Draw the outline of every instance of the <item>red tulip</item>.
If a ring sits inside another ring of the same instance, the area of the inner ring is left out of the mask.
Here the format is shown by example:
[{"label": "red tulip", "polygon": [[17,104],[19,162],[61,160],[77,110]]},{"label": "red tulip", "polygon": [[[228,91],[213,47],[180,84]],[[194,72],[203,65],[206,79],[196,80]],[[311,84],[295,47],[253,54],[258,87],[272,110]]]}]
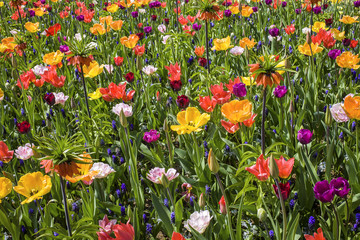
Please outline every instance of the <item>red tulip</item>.
[{"label": "red tulip", "polygon": [[173,231],[172,238],[171,240],[186,240],[180,233],[174,232]]},{"label": "red tulip", "polygon": [[29,123],[26,121],[22,121],[24,122],[18,123],[16,125],[18,130],[21,134],[25,134],[29,132],[31,127]]},{"label": "red tulip", "polygon": [[246,167],[245,170],[255,175],[260,181],[264,181],[268,179],[270,175],[269,168],[269,159],[265,160],[262,153],[257,160],[255,165],[254,165],[250,167]]},{"label": "red tulip", "polygon": [[287,161],[282,156],[278,159],[275,159],[277,165],[279,170],[279,177],[285,179],[289,177],[292,171],[294,164],[294,158],[292,158]]},{"label": "red tulip", "polygon": [[225,201],[224,196],[222,196],[219,202],[220,208],[220,212],[224,215],[228,214],[227,213],[226,205]]},{"label": "red tulip", "polygon": [[133,226],[129,223],[130,221],[130,220],[125,224],[121,223],[116,225],[113,227],[113,231],[116,237],[116,239],[123,240],[132,240],[135,238],[135,234]]},{"label": "red tulip", "polygon": [[2,161],[6,163],[10,161],[13,157],[13,155],[14,151],[9,151],[8,146],[2,141],[0,141],[0,161]]}]

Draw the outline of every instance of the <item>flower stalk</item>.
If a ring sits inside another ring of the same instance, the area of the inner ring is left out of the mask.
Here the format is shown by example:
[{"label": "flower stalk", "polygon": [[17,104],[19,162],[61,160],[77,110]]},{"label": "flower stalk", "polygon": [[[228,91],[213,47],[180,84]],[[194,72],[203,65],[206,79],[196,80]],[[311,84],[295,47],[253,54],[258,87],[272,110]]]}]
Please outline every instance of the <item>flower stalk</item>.
[{"label": "flower stalk", "polygon": [[65,190],[64,181],[62,177],[60,176],[59,175],[60,179],[60,184],[63,201],[65,214],[65,217],[66,223],[68,234],[68,236],[72,237],[70,222],[69,214],[68,209],[67,200]]}]

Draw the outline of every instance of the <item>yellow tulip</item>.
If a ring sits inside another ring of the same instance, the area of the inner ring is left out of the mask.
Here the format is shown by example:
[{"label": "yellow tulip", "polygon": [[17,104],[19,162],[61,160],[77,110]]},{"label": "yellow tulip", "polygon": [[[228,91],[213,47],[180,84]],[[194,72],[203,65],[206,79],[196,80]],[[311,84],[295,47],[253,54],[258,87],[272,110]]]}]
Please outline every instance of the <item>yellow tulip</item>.
[{"label": "yellow tulip", "polygon": [[0,87],[0,101],[2,101],[4,97],[4,93],[2,89]]},{"label": "yellow tulip", "polygon": [[109,16],[104,17],[100,17],[99,20],[102,25],[105,25],[105,23],[108,27],[113,21],[113,17],[109,15]]},{"label": "yellow tulip", "polygon": [[253,11],[252,7],[248,6],[244,6],[246,7],[242,7],[241,13],[243,17],[249,17],[253,12]]},{"label": "yellow tulip", "polygon": [[1,40],[0,48],[0,52],[2,53],[6,51],[6,50],[10,50],[10,51],[14,50],[17,45],[15,41],[15,38],[13,37],[7,37],[9,38],[5,38]]},{"label": "yellow tulip", "polygon": [[241,77],[242,82],[247,86],[257,85],[256,84],[256,83],[253,77]]},{"label": "yellow tulip", "polygon": [[14,187],[14,190],[18,193],[26,197],[26,199],[25,200],[21,202],[21,204],[30,203],[35,200],[43,198],[42,197],[42,196],[50,192],[52,185],[50,176],[44,175],[40,172],[35,172],[33,173],[29,173],[21,177],[19,181],[18,180],[18,185]]},{"label": "yellow tulip", "polygon": [[339,21],[345,24],[351,24],[359,22],[360,21],[357,21],[358,16],[354,17],[353,17],[346,15],[341,18],[343,19],[339,19]]},{"label": "yellow tulip", "polygon": [[229,7],[229,9],[232,13],[233,14],[238,14],[240,12],[239,7],[238,5],[234,5],[233,3],[233,5]]},{"label": "yellow tulip", "polygon": [[231,41],[230,36],[227,37],[222,39],[214,39],[213,44],[214,42],[214,46],[211,50],[221,51],[226,50],[234,46],[232,45],[230,45]]},{"label": "yellow tulip", "polygon": [[107,7],[107,11],[111,13],[115,13],[118,9],[120,7],[116,4],[113,4]]},{"label": "yellow tulip", "polygon": [[26,24],[25,22],[24,28],[25,26],[26,30],[32,33],[35,33],[39,31],[40,30],[39,27],[39,22],[34,23],[28,22]]},{"label": "yellow tulip", "polygon": [[134,48],[139,40],[139,38],[136,34],[132,34],[128,37],[125,36],[120,39],[121,44],[128,48],[132,49],[133,48]]},{"label": "yellow tulip", "polygon": [[115,21],[110,24],[110,27],[114,30],[116,31],[121,30],[123,23],[123,21],[121,20],[117,20],[119,21]]},{"label": "yellow tulip", "polygon": [[182,111],[177,114],[177,121],[178,121],[180,125],[173,125],[171,126],[171,130],[175,131],[179,134],[189,134],[193,132],[198,132],[202,130],[201,127],[207,123],[210,119],[210,115],[205,113],[201,114],[199,110],[197,108],[193,107],[189,107],[184,111]]},{"label": "yellow tulip", "polygon": [[1,199],[5,198],[7,195],[11,193],[12,189],[12,183],[9,179],[4,177],[0,177],[0,202],[1,204]]},{"label": "yellow tulip", "polygon": [[62,60],[64,56],[64,53],[60,52],[62,51],[57,50],[56,52],[52,52],[44,55],[43,57],[43,61],[45,64],[52,65],[58,65]]},{"label": "yellow tulip", "polygon": [[41,16],[40,17],[44,15],[44,14],[48,14],[48,12],[44,11],[47,9],[43,8],[37,8],[33,9],[35,11],[35,15],[37,16]]},{"label": "yellow tulip", "polygon": [[100,88],[97,88],[95,92],[91,93],[88,94],[88,95],[90,98],[90,100],[94,100],[98,99],[102,97],[102,94],[100,92]]},{"label": "yellow tulip", "polygon": [[252,114],[252,105],[250,101],[246,99],[244,100],[238,101],[240,100],[234,100],[230,102],[224,104],[221,108],[222,115],[227,118],[231,122],[234,124],[240,123],[250,118]]},{"label": "yellow tulip", "polygon": [[89,78],[93,78],[102,73],[103,69],[103,65],[99,66],[98,62],[94,61],[92,61],[89,66],[84,65],[83,68],[84,76]]},{"label": "yellow tulip", "polygon": [[341,41],[345,38],[345,31],[341,32],[338,30],[333,28],[333,29],[330,30],[333,35],[333,36],[336,40]]},{"label": "yellow tulip", "polygon": [[299,52],[305,55],[309,56],[314,55],[322,51],[324,49],[322,48],[321,46],[320,48],[318,43],[315,43],[317,44],[311,43],[311,48],[310,50],[310,46],[307,42],[303,45],[299,45],[298,48]]},{"label": "yellow tulip", "polygon": [[326,30],[326,26],[325,22],[315,22],[312,27],[312,31],[316,32],[317,33],[321,30],[319,29],[323,29]]},{"label": "yellow tulip", "polygon": [[4,6],[4,2],[2,0],[0,3],[0,7],[3,7]]},{"label": "yellow tulip", "polygon": [[345,52],[344,52],[339,56],[336,58],[336,62],[338,65],[339,66],[343,68],[356,69],[358,69],[360,66],[360,65],[356,65],[360,62],[360,60],[358,57],[358,55],[355,55],[348,51],[347,51]]},{"label": "yellow tulip", "polygon": [[90,28],[90,32],[95,35],[99,35],[98,34],[102,35],[106,33],[106,31],[105,27],[101,24],[94,24],[93,27]]},{"label": "yellow tulip", "polygon": [[256,44],[258,42],[256,42],[252,39],[251,41],[249,38],[245,37],[246,38],[241,39],[239,43],[240,47],[244,48],[244,50],[247,46],[248,49],[252,49]]}]

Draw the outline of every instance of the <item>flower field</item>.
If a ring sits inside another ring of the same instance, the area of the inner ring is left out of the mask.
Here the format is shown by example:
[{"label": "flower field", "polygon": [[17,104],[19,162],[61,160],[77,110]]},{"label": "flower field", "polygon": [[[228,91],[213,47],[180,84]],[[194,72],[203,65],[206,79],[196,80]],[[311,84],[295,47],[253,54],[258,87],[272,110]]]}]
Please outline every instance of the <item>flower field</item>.
[{"label": "flower field", "polygon": [[120,1],[82,0],[5,0],[0,6],[0,239],[60,239],[139,240],[150,239],[237,240],[244,239],[295,240],[341,240],[360,239],[360,165],[359,142],[360,98],[358,81],[360,81],[359,30],[360,1],[336,0],[329,1],[233,0],[124,0]]}]

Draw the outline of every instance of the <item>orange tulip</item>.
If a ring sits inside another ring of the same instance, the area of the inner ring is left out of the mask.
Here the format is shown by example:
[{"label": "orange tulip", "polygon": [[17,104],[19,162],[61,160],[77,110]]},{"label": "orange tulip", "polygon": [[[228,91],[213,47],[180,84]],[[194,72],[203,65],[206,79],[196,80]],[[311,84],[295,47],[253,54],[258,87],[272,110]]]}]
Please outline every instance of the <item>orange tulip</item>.
[{"label": "orange tulip", "polygon": [[110,27],[114,30],[116,31],[121,30],[123,23],[123,21],[121,20],[117,20],[119,21],[115,21],[110,24]]},{"label": "orange tulip", "polygon": [[243,121],[243,124],[247,127],[251,127],[255,121],[256,120],[254,120],[257,115],[258,114],[252,114],[252,116],[248,119]]},{"label": "orange tulip", "polygon": [[221,124],[225,129],[225,130],[231,134],[233,134],[239,130],[239,128],[240,128],[238,123],[234,124],[233,123],[222,120],[221,119]]},{"label": "orange tulip", "polygon": [[216,106],[217,102],[215,98],[211,98],[210,100],[210,96],[204,96],[206,97],[199,96],[199,104],[202,109],[207,112],[212,112]]},{"label": "orange tulip", "polygon": [[317,231],[317,233],[314,233],[314,236],[305,234],[305,236],[304,234],[305,240],[326,240],[323,234],[323,232],[321,228],[318,228]]},{"label": "orange tulip", "polygon": [[287,162],[281,155],[279,159],[275,159],[277,166],[279,170],[279,177],[285,179],[289,177],[292,171],[294,164],[294,158],[290,158]]},{"label": "orange tulip", "polygon": [[135,46],[135,48],[133,50],[136,56],[142,56],[145,52],[145,45],[144,43],[141,47],[140,45]]},{"label": "orange tulip", "polygon": [[224,104],[221,108],[222,115],[226,117],[228,119],[234,124],[243,122],[251,117],[252,113],[252,105],[250,101],[246,99],[244,100],[238,101],[240,100],[234,100],[228,103]]},{"label": "orange tulip", "polygon": [[360,96],[356,96],[354,97],[351,95],[347,95],[345,98],[343,108],[349,118],[354,119],[360,120]]},{"label": "orange tulip", "polygon": [[99,19],[101,24],[103,25],[107,24],[105,25],[108,26],[113,22],[113,17],[109,15],[109,16],[104,17],[100,17]]},{"label": "orange tulip", "polygon": [[132,49],[133,48],[134,48],[139,40],[139,38],[136,34],[132,34],[128,37],[125,36],[120,39],[121,44],[128,48]]},{"label": "orange tulip", "polygon": [[247,47],[248,49],[252,49],[256,44],[258,42],[256,42],[252,39],[251,41],[250,39],[246,37],[246,38],[241,39],[239,43],[240,47],[241,47],[245,49]]},{"label": "orange tulip", "polygon": [[202,47],[196,47],[194,53],[195,51],[195,54],[199,57],[201,57],[204,53],[205,51],[204,46],[200,46]]},{"label": "orange tulip", "polygon": [[265,181],[269,178],[270,174],[269,166],[269,159],[264,159],[263,155],[262,153],[256,161],[256,164],[250,167],[247,167],[244,169],[252,174],[261,181]]},{"label": "orange tulip", "polygon": [[90,32],[95,35],[99,35],[98,34],[102,35],[106,33],[107,32],[105,28],[102,24],[94,24],[93,27],[90,28]]}]

